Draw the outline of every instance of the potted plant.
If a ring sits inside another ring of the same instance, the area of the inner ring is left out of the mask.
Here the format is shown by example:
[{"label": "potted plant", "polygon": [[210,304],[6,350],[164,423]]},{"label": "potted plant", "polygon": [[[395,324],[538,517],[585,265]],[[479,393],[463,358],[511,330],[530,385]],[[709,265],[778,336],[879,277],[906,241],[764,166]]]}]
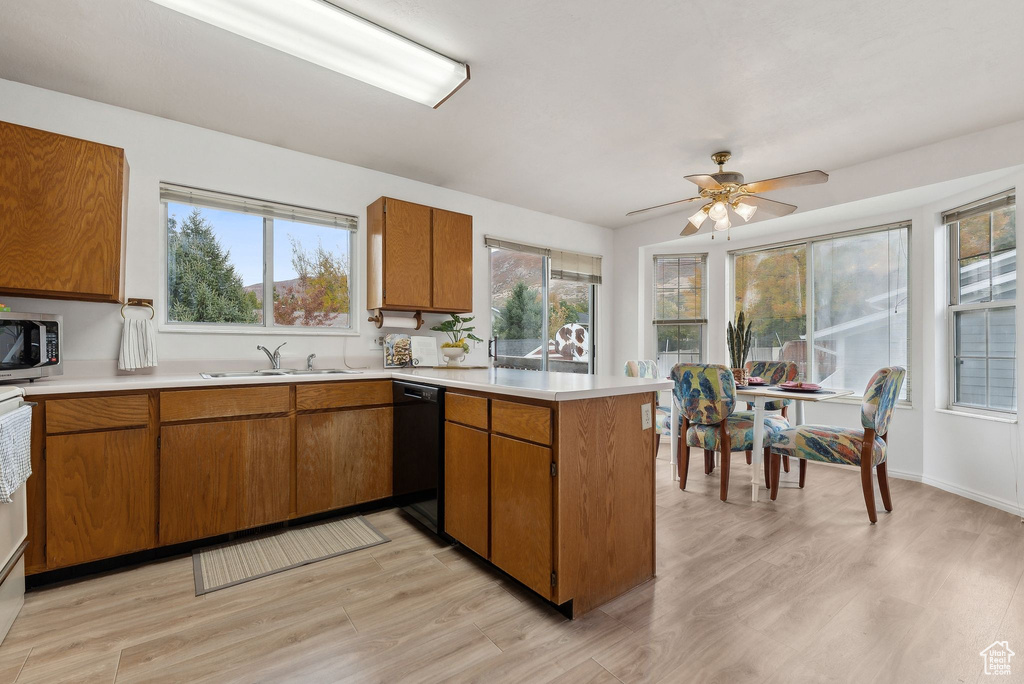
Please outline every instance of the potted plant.
[{"label": "potted plant", "polygon": [[746,322],[744,314],[741,310],[734,326],[733,322],[728,322],[727,333],[727,339],[732,369],[737,386],[745,386],[747,382],[747,373],[745,364],[751,345],[751,324]]},{"label": "potted plant", "polygon": [[468,340],[482,342],[482,339],[473,334],[474,326],[466,325],[474,320],[473,316],[464,317],[454,313],[450,315],[450,319],[432,327],[431,330],[444,333],[450,340],[441,344],[442,353],[445,357],[448,366],[458,366],[464,357],[470,350]]}]

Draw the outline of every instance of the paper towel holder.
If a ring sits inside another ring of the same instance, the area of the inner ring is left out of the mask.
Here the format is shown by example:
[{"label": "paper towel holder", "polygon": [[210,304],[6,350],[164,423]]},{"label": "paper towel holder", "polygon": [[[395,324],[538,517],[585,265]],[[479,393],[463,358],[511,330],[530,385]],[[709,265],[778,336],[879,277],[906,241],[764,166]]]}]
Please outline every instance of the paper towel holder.
[{"label": "paper towel holder", "polygon": [[[382,310],[378,309],[373,309],[373,315],[368,318],[368,322],[374,323],[376,328],[378,329],[382,328],[384,321],[384,314]],[[416,322],[415,330],[419,330],[423,324],[422,312],[416,311],[413,318]]]}]

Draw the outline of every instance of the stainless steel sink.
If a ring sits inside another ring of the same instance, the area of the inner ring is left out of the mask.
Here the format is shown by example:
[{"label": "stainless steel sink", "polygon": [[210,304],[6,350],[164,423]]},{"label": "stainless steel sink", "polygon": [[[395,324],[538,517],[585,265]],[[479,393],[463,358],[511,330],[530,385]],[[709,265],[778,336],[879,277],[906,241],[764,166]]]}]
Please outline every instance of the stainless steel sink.
[{"label": "stainless steel sink", "polygon": [[330,374],[361,374],[363,371],[346,369],[315,369],[311,370],[297,370],[291,371],[287,374],[294,375],[307,375]]},{"label": "stainless steel sink", "polygon": [[240,378],[270,376],[303,375],[342,374],[359,374],[363,371],[343,369],[317,369],[311,370],[289,369],[262,369],[264,370],[243,371],[207,372],[201,373],[201,377],[205,379],[226,378]]}]

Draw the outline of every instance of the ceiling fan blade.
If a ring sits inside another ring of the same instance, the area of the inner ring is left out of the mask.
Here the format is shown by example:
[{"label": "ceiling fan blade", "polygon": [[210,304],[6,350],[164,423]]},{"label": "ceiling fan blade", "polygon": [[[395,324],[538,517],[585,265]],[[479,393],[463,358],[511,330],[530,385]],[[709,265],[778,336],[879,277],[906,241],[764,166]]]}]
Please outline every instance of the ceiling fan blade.
[{"label": "ceiling fan blade", "polygon": [[748,193],[762,193],[786,188],[824,183],[828,181],[828,174],[819,170],[805,172],[747,183],[740,187],[741,192]]},{"label": "ceiling fan blade", "polygon": [[669,206],[706,199],[702,197],[698,196],[653,206],[633,211],[626,214],[626,216],[631,216],[653,210]]},{"label": "ceiling fan blade", "polygon": [[699,174],[686,176],[684,178],[694,183],[703,190],[720,190],[724,189],[713,176],[705,174]]},{"label": "ceiling fan blade", "polygon": [[747,204],[751,204],[757,207],[757,211],[754,218],[765,217],[779,217],[787,215],[794,212],[797,208],[797,206],[753,195],[745,194],[738,197],[738,199]]},{"label": "ceiling fan blade", "polygon": [[682,236],[687,236],[692,235],[698,232],[700,228],[692,223],[693,222],[688,222],[680,234]]}]

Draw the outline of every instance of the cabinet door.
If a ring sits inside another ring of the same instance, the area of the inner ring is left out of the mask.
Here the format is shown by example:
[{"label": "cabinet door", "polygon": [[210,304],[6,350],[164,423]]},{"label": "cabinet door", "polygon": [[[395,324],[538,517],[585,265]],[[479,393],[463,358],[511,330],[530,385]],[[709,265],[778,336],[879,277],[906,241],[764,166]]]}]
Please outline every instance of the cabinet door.
[{"label": "cabinet door", "polygon": [[384,236],[384,304],[390,308],[422,309],[431,307],[431,209],[426,206],[390,199],[386,200]]},{"label": "cabinet door", "polygon": [[392,407],[299,415],[296,419],[296,469],[297,513],[301,516],[389,497],[392,492]]},{"label": "cabinet door", "polygon": [[552,449],[495,435],[491,435],[491,561],[496,565],[544,597],[551,597],[551,583],[553,543],[553,486],[551,473]]},{"label": "cabinet door", "polygon": [[54,436],[46,438],[46,547],[48,568],[62,567],[155,547],[156,522],[155,453],[148,429],[129,429],[116,431]]},{"label": "cabinet door", "polygon": [[445,425],[445,521],[445,532],[485,558],[489,557],[489,531],[490,469],[488,447],[488,433],[449,422]]},{"label": "cabinet door", "polygon": [[433,247],[433,293],[432,308],[448,312],[469,312],[473,310],[473,243],[472,216],[438,209],[434,209],[432,237]]},{"label": "cabinet door", "polygon": [[0,207],[4,207],[3,222],[3,248],[0,252],[0,292],[50,297],[114,302],[123,298],[125,205],[127,197],[127,166],[121,149],[7,123],[0,122]]},{"label": "cabinet door", "polygon": [[291,485],[289,475],[291,458],[289,418],[274,418],[163,426],[161,432],[160,473],[160,541],[162,545],[197,539],[284,520],[288,517]]}]

